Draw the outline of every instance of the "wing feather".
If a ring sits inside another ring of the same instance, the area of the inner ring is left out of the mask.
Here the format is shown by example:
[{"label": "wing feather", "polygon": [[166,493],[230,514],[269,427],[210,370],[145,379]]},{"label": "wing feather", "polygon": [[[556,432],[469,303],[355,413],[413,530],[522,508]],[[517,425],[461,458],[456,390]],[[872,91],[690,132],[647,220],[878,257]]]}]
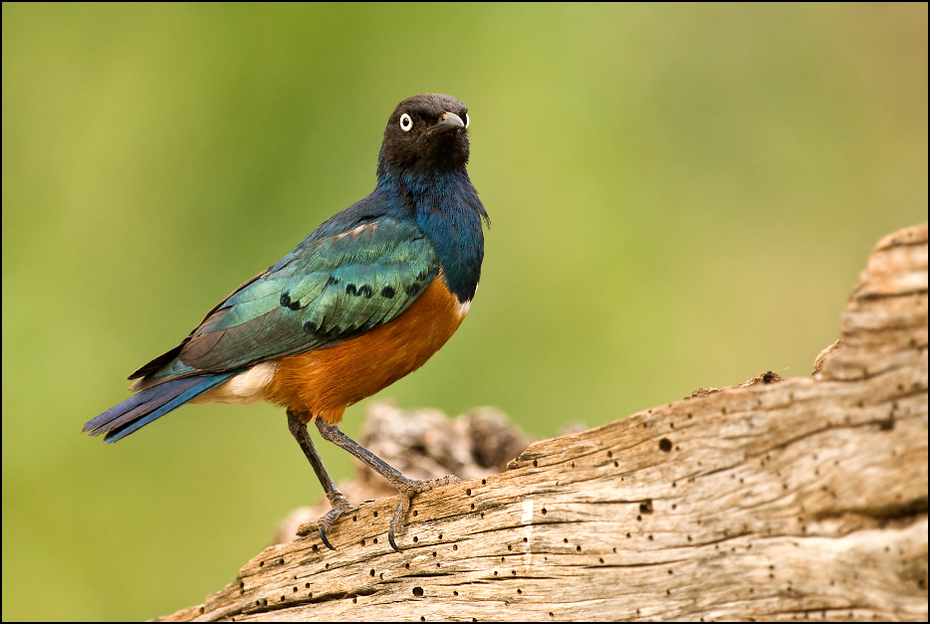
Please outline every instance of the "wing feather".
[{"label": "wing feather", "polygon": [[207,371],[216,372],[226,371],[304,351],[332,346],[396,318],[425,290],[426,285],[440,273],[440,265],[434,248],[414,223],[385,216],[366,220],[334,235],[316,238],[312,235],[293,251],[267,271],[250,280],[214,308],[178,349],[164,354],[156,370],[151,370],[156,361],[139,369],[147,373],[137,387],[147,387],[166,380]]}]

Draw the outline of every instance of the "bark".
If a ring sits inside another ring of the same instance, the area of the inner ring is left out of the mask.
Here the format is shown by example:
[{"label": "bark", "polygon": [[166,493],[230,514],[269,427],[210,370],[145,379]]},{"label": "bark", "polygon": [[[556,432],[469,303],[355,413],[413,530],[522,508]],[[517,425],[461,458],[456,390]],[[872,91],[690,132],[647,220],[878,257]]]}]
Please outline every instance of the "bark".
[{"label": "bark", "polygon": [[[531,444],[503,473],[453,484],[418,496],[398,541],[404,552],[394,553],[385,539],[396,498],[372,501],[337,523],[330,537],[336,551],[324,548],[310,523],[295,540],[267,547],[240,570],[235,581],[198,605],[167,616],[165,620],[410,620],[827,619],[928,620],[928,571],[927,224],[882,238],[871,255],[843,315],[840,340],[820,354],[811,377],[782,380],[770,372],[737,387],[703,389],[684,400],[651,409],[594,429]],[[481,450],[478,437],[461,463]],[[456,454],[439,443],[439,458]]]}]

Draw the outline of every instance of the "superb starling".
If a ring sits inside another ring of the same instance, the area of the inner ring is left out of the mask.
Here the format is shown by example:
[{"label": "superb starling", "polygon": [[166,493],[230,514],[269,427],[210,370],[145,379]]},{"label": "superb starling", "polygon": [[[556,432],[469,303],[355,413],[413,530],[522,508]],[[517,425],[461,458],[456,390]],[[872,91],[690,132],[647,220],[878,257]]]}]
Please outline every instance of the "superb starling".
[{"label": "superb starling", "polygon": [[389,542],[397,550],[394,535],[416,494],[457,479],[452,477],[431,481],[410,480],[337,429],[346,407],[373,394],[423,365],[453,334],[465,316],[477,288],[484,251],[482,223],[489,218],[466,171],[469,149],[467,108],[455,98],[438,94],[421,94],[402,101],[389,118],[378,159],[376,187],[371,194],[324,222],[281,260],[243,284],[206,314],[202,322],[177,346],[132,373],[134,395],[88,422],[82,430],[114,443],[185,403],[214,402],[248,404],[262,399],[286,408],[289,429],[306,455],[334,508],[319,520],[320,538],[331,548],[327,535],[336,519],[353,507],[335,486],[310,439],[306,424],[312,421],[323,436],[374,469],[399,490],[400,500],[388,531]]}]

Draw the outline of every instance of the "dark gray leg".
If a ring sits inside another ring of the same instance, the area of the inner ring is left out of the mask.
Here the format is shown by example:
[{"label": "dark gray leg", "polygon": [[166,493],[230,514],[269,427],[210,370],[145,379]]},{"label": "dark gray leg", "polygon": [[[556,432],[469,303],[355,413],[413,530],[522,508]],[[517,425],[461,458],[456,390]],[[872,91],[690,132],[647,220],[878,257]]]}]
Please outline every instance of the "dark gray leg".
[{"label": "dark gray leg", "polygon": [[297,441],[314,470],[333,508],[319,520],[318,527],[320,537],[325,546],[330,549],[335,550],[328,540],[327,535],[336,519],[344,513],[353,509],[347,498],[338,490],[325,467],[308,433],[307,427],[295,413],[288,409],[287,413],[289,430]]},{"label": "dark gray leg", "polygon": [[413,497],[417,494],[440,486],[459,481],[457,477],[451,475],[440,479],[421,481],[410,479],[350,438],[342,432],[334,425],[330,425],[317,420],[316,425],[323,438],[335,444],[350,453],[379,474],[400,491],[400,499],[389,527],[388,540],[391,546],[395,551],[400,552],[394,539],[395,527],[401,526],[410,508]]}]

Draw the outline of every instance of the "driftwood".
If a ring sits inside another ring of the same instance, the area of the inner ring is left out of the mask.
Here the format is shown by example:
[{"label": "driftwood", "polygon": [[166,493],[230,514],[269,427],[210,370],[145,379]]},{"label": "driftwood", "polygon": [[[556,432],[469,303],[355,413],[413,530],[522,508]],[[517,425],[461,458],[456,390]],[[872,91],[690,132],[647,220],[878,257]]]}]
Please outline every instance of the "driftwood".
[{"label": "driftwood", "polygon": [[268,547],[240,569],[235,581],[199,605],[177,612],[165,620],[336,620],[823,619],[928,620],[928,437],[927,224],[890,235],[878,243],[852,295],[842,321],[842,339],[820,354],[812,377],[783,380],[769,373],[737,387],[704,389],[685,400],[648,410],[595,429],[534,443],[501,474],[449,485],[416,497],[406,530],[397,536],[403,552],[392,552],[385,533],[397,499],[364,503],[355,514],[338,521],[330,537],[337,551],[323,547],[311,524],[303,527],[304,537]]}]

